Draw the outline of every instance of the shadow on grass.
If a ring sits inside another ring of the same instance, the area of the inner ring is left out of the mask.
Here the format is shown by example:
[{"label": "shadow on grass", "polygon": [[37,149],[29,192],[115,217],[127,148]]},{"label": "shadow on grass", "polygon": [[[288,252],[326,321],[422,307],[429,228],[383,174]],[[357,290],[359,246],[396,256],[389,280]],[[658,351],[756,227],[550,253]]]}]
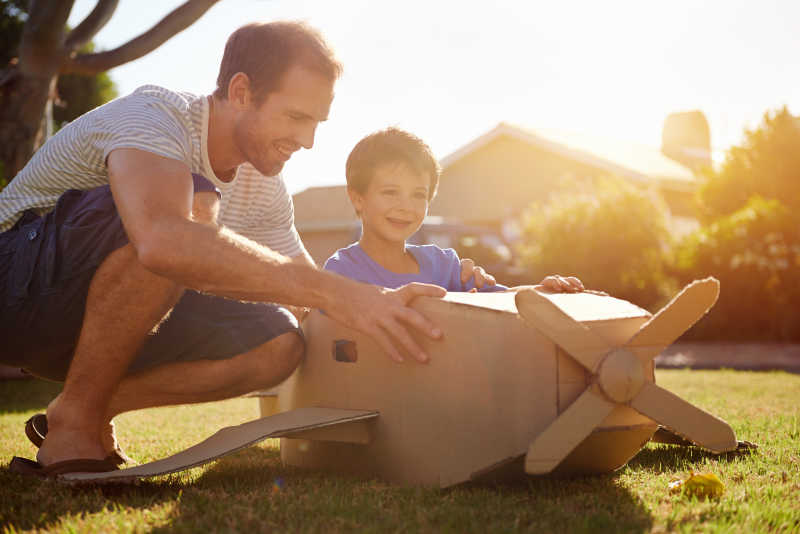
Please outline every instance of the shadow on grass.
[{"label": "shadow on grass", "polygon": [[499,482],[473,482],[446,489],[395,486],[381,481],[359,479],[317,471],[309,472],[281,466],[278,450],[253,447],[219,460],[197,476],[197,471],[137,485],[70,486],[17,476],[6,469],[0,470],[3,504],[0,508],[0,524],[18,530],[57,528],[64,518],[108,513],[107,524],[115,525],[115,514],[124,513],[127,521],[145,521],[153,532],[244,532],[277,530],[338,532],[358,530],[375,531],[502,532],[526,531],[563,532],[649,532],[654,519],[639,498],[617,483],[612,475],[566,479],[518,477],[514,480]]},{"label": "shadow on grass", "polygon": [[642,468],[660,471],[670,471],[691,469],[709,459],[719,462],[732,462],[749,456],[753,454],[758,454],[758,450],[743,450],[717,454],[697,447],[676,445],[657,445],[643,448],[635,457],[628,462],[628,467],[636,469]]},{"label": "shadow on grass", "polygon": [[24,412],[46,408],[48,404],[62,389],[61,383],[32,378],[28,380],[18,380],[0,381],[0,411],[5,413]]},{"label": "shadow on grass", "polygon": [[120,484],[97,486],[77,486],[10,473],[6,465],[0,471],[0,494],[2,498],[0,509],[0,526],[13,532],[19,530],[57,529],[61,520],[67,517],[85,517],[89,515],[129,508],[140,509],[149,508],[166,501],[173,500],[180,494],[181,485],[172,480],[161,482],[138,485],[124,485]]},{"label": "shadow on grass", "polygon": [[219,461],[204,472],[190,488],[185,488],[169,524],[155,528],[154,532],[235,531],[381,531],[492,532],[536,531],[551,532],[649,532],[653,525],[653,518],[641,500],[617,482],[613,476],[560,479],[521,477],[505,482],[473,482],[446,489],[395,486],[381,481],[360,479],[317,471],[310,472],[281,466],[278,451],[252,448]]}]

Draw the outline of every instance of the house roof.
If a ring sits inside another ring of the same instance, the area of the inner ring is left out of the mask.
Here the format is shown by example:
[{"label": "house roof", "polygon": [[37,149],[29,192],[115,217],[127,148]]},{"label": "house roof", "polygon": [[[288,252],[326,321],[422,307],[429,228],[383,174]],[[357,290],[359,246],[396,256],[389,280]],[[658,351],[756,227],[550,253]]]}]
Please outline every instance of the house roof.
[{"label": "house roof", "polygon": [[[609,138],[574,133],[545,130],[532,130],[501,122],[496,127],[439,161],[444,170],[500,137],[507,136],[539,148],[625,178],[645,184],[651,184],[655,181],[663,187],[678,191],[693,191],[697,180],[692,171],[688,168],[662,154],[658,149]],[[339,230],[352,227],[357,219],[347,197],[346,185],[312,187],[293,195],[297,228],[301,231],[322,231]]]},{"label": "house roof", "polygon": [[[293,195],[293,202],[295,211],[296,225],[299,231],[312,230],[328,230],[339,229],[342,225],[346,226],[357,219],[347,196],[346,186],[341,185],[327,186],[311,187]],[[334,220],[335,224],[331,225]]]},{"label": "house roof", "polygon": [[691,170],[661,153],[659,149],[611,138],[554,130],[533,130],[502,122],[493,129],[440,160],[443,170],[499,137],[506,136],[525,142],[537,147],[606,171],[613,174],[645,183],[651,183],[654,179],[667,187],[680,190],[692,190],[697,180]]}]

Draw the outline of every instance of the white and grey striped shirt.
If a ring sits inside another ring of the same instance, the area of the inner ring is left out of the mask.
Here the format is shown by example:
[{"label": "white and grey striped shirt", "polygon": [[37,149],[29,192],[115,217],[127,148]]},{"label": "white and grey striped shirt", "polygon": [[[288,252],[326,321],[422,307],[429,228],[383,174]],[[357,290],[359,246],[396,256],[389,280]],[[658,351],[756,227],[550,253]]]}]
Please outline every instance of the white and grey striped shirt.
[{"label": "white and grey striped shirt", "polygon": [[37,151],[28,163],[0,194],[0,232],[10,229],[26,210],[31,209],[41,214],[46,213],[54,207],[60,195],[69,189],[86,190],[108,184],[106,158],[111,151],[118,148],[135,148],[184,162],[192,172],[205,176],[221,190],[220,222],[232,230],[285,255],[293,257],[302,254],[304,250],[294,225],[293,204],[281,175],[265,177],[249,164],[241,165],[234,180],[224,183],[215,176],[208,158],[207,143],[209,109],[206,97],[174,91],[151,85],[141,87],[131,94],[108,103],[80,117],[66,126]]}]

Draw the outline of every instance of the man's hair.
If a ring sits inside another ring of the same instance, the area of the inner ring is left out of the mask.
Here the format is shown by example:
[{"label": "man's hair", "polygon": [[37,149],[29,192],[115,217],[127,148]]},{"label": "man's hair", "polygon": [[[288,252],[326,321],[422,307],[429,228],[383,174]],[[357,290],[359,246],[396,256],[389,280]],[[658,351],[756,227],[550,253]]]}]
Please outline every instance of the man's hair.
[{"label": "man's hair", "polygon": [[393,127],[370,134],[358,142],[349,155],[346,164],[346,179],[348,187],[362,194],[366,192],[377,168],[386,164],[402,164],[408,166],[412,171],[429,176],[430,182],[427,200],[431,201],[435,196],[438,186],[440,174],[440,167],[429,146],[420,138],[410,133]]},{"label": "man's hair", "polygon": [[252,23],[241,27],[232,33],[227,40],[214,94],[216,98],[226,99],[230,80],[236,73],[241,72],[248,76],[255,105],[260,105],[269,93],[277,89],[284,75],[292,65],[300,65],[317,72],[333,81],[339,78],[343,69],[330,47],[319,32],[302,22],[288,21],[265,23]]}]

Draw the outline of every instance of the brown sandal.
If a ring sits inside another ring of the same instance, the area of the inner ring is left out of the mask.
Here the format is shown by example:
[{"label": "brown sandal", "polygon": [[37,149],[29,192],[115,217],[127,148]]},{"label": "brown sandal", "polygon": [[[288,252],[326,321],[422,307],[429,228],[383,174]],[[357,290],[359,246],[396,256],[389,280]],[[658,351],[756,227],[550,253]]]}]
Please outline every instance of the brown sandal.
[{"label": "brown sandal", "polygon": [[[25,433],[29,440],[38,448],[40,448],[48,432],[48,424],[46,414],[39,413],[34,415],[25,422]],[[116,448],[106,459],[112,461],[118,466],[126,464],[135,464],[136,462],[124,453],[120,448]]]},{"label": "brown sandal", "polygon": [[88,472],[93,473],[113,471],[120,469],[109,457],[102,460],[90,459],[76,459],[56,462],[47,466],[42,466],[39,462],[15,456],[9,464],[9,471],[20,474],[40,477],[41,478],[54,478],[63,474]]}]

